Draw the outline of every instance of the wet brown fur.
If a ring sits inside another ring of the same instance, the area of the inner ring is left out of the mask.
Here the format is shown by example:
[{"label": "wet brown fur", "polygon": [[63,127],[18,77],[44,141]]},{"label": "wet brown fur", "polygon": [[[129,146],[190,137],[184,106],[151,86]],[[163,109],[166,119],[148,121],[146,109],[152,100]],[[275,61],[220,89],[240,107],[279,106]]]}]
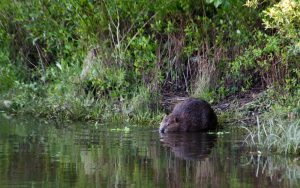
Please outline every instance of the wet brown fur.
[{"label": "wet brown fur", "polygon": [[201,100],[193,98],[189,98],[177,104],[174,108],[171,114],[165,116],[160,125],[160,131],[165,133],[170,132],[188,132],[205,131],[212,130],[216,129],[217,125],[217,117],[215,113],[208,102]]}]

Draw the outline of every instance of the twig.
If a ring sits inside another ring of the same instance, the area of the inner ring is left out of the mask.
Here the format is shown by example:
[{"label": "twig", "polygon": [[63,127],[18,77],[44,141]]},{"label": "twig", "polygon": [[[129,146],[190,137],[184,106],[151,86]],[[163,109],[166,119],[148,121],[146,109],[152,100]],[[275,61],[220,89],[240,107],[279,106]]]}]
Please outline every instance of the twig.
[{"label": "twig", "polygon": [[34,45],[36,48],[39,56],[40,62],[44,76],[46,75],[45,64],[44,66],[43,60],[39,47],[37,43],[34,43]]},{"label": "twig", "polygon": [[140,29],[145,27],[157,14],[156,12],[155,14],[150,17],[148,21],[146,21],[143,25],[134,35],[128,43],[126,47],[125,46],[125,50],[126,52],[128,48],[132,42],[140,32],[141,30]]}]

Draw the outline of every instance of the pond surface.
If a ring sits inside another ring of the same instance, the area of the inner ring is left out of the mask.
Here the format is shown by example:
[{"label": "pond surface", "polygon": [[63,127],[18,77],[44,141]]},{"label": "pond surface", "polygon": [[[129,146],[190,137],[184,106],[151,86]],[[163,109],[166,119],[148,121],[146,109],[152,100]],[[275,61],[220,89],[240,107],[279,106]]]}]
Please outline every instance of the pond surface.
[{"label": "pond surface", "polygon": [[242,137],[235,133],[231,133],[219,135],[202,133],[192,134],[181,134],[160,135],[154,127],[137,126],[126,124],[94,124],[74,123],[66,126],[61,123],[47,123],[30,117],[24,118],[9,117],[3,113],[0,113],[0,187],[75,187],[152,187],[239,187],[300,187],[300,159],[295,157],[288,157],[272,155],[260,155],[250,152],[242,146]]}]

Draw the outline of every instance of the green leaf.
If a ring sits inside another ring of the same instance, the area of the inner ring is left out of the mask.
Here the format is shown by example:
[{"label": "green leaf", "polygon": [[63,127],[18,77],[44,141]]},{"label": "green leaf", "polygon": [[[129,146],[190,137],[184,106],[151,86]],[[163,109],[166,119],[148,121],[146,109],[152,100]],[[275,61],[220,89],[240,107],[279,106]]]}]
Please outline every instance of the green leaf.
[{"label": "green leaf", "polygon": [[221,0],[214,0],[214,5],[216,8],[222,4],[224,2]]}]

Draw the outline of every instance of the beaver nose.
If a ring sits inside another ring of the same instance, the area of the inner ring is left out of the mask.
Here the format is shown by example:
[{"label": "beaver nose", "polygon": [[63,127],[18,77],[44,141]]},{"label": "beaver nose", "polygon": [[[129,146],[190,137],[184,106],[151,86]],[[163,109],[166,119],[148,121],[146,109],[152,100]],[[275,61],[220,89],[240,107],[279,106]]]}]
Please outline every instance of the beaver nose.
[{"label": "beaver nose", "polygon": [[164,133],[165,131],[165,129],[164,128],[160,128],[159,132],[160,130],[160,133]]}]

